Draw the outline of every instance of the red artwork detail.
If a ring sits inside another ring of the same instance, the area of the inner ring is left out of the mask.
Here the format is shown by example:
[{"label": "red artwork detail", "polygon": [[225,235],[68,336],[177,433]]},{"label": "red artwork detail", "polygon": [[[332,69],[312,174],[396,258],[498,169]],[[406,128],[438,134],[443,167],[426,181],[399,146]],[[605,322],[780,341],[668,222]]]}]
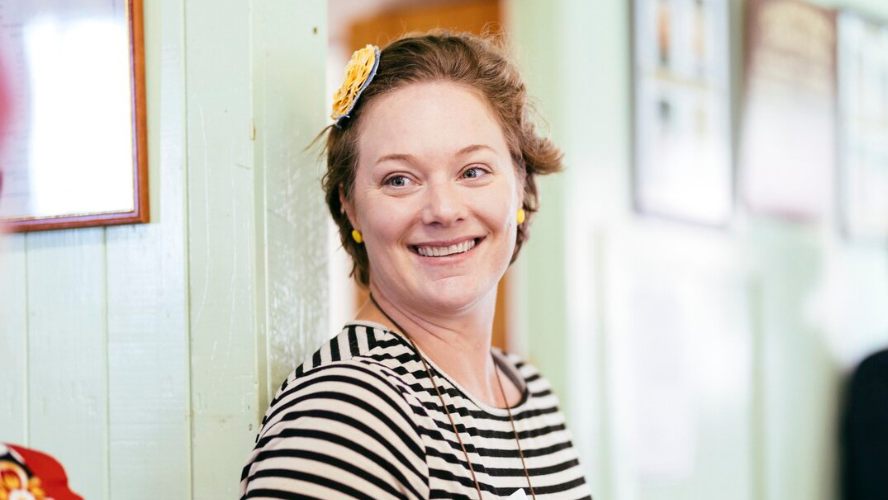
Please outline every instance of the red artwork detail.
[{"label": "red artwork detail", "polygon": [[0,445],[0,500],[7,500],[11,498],[21,498],[29,500],[83,500],[83,498],[71,491],[68,486],[68,480],[66,472],[59,462],[47,454],[20,446],[8,445]]}]

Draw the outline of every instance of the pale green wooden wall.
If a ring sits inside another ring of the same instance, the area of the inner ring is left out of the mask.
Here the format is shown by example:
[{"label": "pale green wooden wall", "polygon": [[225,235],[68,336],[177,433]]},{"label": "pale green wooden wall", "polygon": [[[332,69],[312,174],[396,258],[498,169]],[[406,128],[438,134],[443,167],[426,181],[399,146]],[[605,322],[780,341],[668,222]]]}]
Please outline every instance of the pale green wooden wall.
[{"label": "pale green wooden wall", "polygon": [[[801,225],[747,213],[741,205],[735,224],[727,231],[715,231],[634,216],[631,209],[632,105],[630,1],[518,0],[510,3],[510,26],[532,88],[549,123],[553,138],[565,149],[567,173],[542,181],[542,207],[530,240],[516,266],[522,281],[519,316],[526,322],[527,352],[554,384],[562,399],[596,498],[623,500],[711,499],[804,500],[837,498],[837,424],[841,384],[859,357],[888,343],[888,246],[851,244],[841,239],[835,219],[816,225]],[[639,442],[635,419],[658,420],[662,415],[644,411],[634,399],[631,377],[641,355],[630,337],[642,311],[633,309],[632,281],[641,274],[648,282],[711,292],[726,315],[700,343],[699,353],[711,361],[706,370],[693,371],[694,381],[704,389],[684,411],[693,419],[691,468],[664,481],[643,475],[639,466],[651,443]],[[888,23],[888,4],[881,0],[823,0],[824,5],[850,7]],[[740,84],[742,0],[731,0],[734,84]],[[713,382],[731,382],[712,392]]]},{"label": "pale green wooden wall", "polygon": [[152,224],[8,235],[2,265],[2,301],[0,305],[0,381],[0,440],[30,445],[51,452],[67,466],[73,488],[87,499],[235,499],[241,469],[271,394],[306,351],[327,338],[326,214],[321,196],[317,160],[302,151],[325,124],[326,3],[321,1],[254,0],[146,0],[145,21]]}]

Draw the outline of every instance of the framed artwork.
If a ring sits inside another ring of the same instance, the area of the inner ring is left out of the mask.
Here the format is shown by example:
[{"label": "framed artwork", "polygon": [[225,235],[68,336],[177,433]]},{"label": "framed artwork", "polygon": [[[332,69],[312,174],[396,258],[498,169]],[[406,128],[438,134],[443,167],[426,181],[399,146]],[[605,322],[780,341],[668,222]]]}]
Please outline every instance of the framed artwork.
[{"label": "framed artwork", "polygon": [[724,0],[634,0],[635,137],[635,162],[633,176],[634,203],[639,212],[715,226],[728,225],[733,211],[733,182],[731,136],[728,1]]},{"label": "framed artwork", "polygon": [[12,88],[12,125],[6,133],[0,164],[4,175],[3,192],[0,201],[0,221],[10,231],[28,231],[143,222],[148,222],[148,191],[142,0],[46,0],[40,1],[0,0],[0,56]]},{"label": "framed artwork", "polygon": [[836,22],[835,11],[796,0],[748,0],[747,5],[745,90],[740,161],[741,188],[744,200],[751,211],[776,215],[786,219],[808,222],[818,222],[834,208],[834,174],[836,159]]},{"label": "framed artwork", "polygon": [[881,25],[849,12],[839,14],[838,25],[839,164],[839,184],[840,216],[843,232],[851,239],[876,241],[882,244],[888,237],[888,25]]}]

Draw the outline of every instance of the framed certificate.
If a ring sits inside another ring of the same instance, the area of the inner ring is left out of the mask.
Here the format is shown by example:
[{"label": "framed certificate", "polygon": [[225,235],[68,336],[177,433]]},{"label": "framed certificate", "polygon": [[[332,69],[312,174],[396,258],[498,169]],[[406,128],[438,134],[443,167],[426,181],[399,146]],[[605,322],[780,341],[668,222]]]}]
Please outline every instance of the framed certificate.
[{"label": "framed certificate", "polygon": [[149,221],[148,200],[142,0],[46,0],[40,1],[0,0],[0,57],[12,88],[12,122],[5,136],[0,161],[4,176],[3,191],[0,201],[0,221],[11,231],[28,231],[143,222]]},{"label": "framed certificate", "polygon": [[888,236],[888,25],[881,25],[849,12],[841,12],[838,22],[839,159],[840,213],[843,231],[850,239],[867,240],[883,243]]},{"label": "framed certificate", "polygon": [[634,0],[635,135],[634,202],[639,212],[714,226],[727,226],[733,211],[733,181],[730,108],[728,2],[724,0]]},{"label": "framed certificate", "polygon": [[744,201],[752,212],[774,215],[789,220],[813,223],[821,221],[834,207],[834,175],[836,160],[836,11],[797,0],[747,0],[747,45],[745,67],[745,92],[740,163],[741,182]]}]

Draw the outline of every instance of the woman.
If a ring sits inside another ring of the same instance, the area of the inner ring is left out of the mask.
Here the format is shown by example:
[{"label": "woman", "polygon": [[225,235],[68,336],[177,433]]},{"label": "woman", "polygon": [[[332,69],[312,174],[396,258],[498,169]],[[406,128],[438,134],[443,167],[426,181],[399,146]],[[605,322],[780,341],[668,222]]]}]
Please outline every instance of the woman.
[{"label": "woman", "polygon": [[371,45],[354,53],[345,83],[337,94],[327,140],[326,198],[345,247],[354,260],[353,274],[372,296],[343,331],[295,370],[273,399],[242,477],[241,498],[394,499],[489,499],[522,498],[574,500],[591,498],[550,385],[535,369],[518,358],[490,348],[497,284],[524,242],[538,200],[534,176],[560,170],[560,152],[551,142],[536,135],[523,83],[513,64],[491,42],[470,36],[444,34],[404,37],[380,51]]}]

